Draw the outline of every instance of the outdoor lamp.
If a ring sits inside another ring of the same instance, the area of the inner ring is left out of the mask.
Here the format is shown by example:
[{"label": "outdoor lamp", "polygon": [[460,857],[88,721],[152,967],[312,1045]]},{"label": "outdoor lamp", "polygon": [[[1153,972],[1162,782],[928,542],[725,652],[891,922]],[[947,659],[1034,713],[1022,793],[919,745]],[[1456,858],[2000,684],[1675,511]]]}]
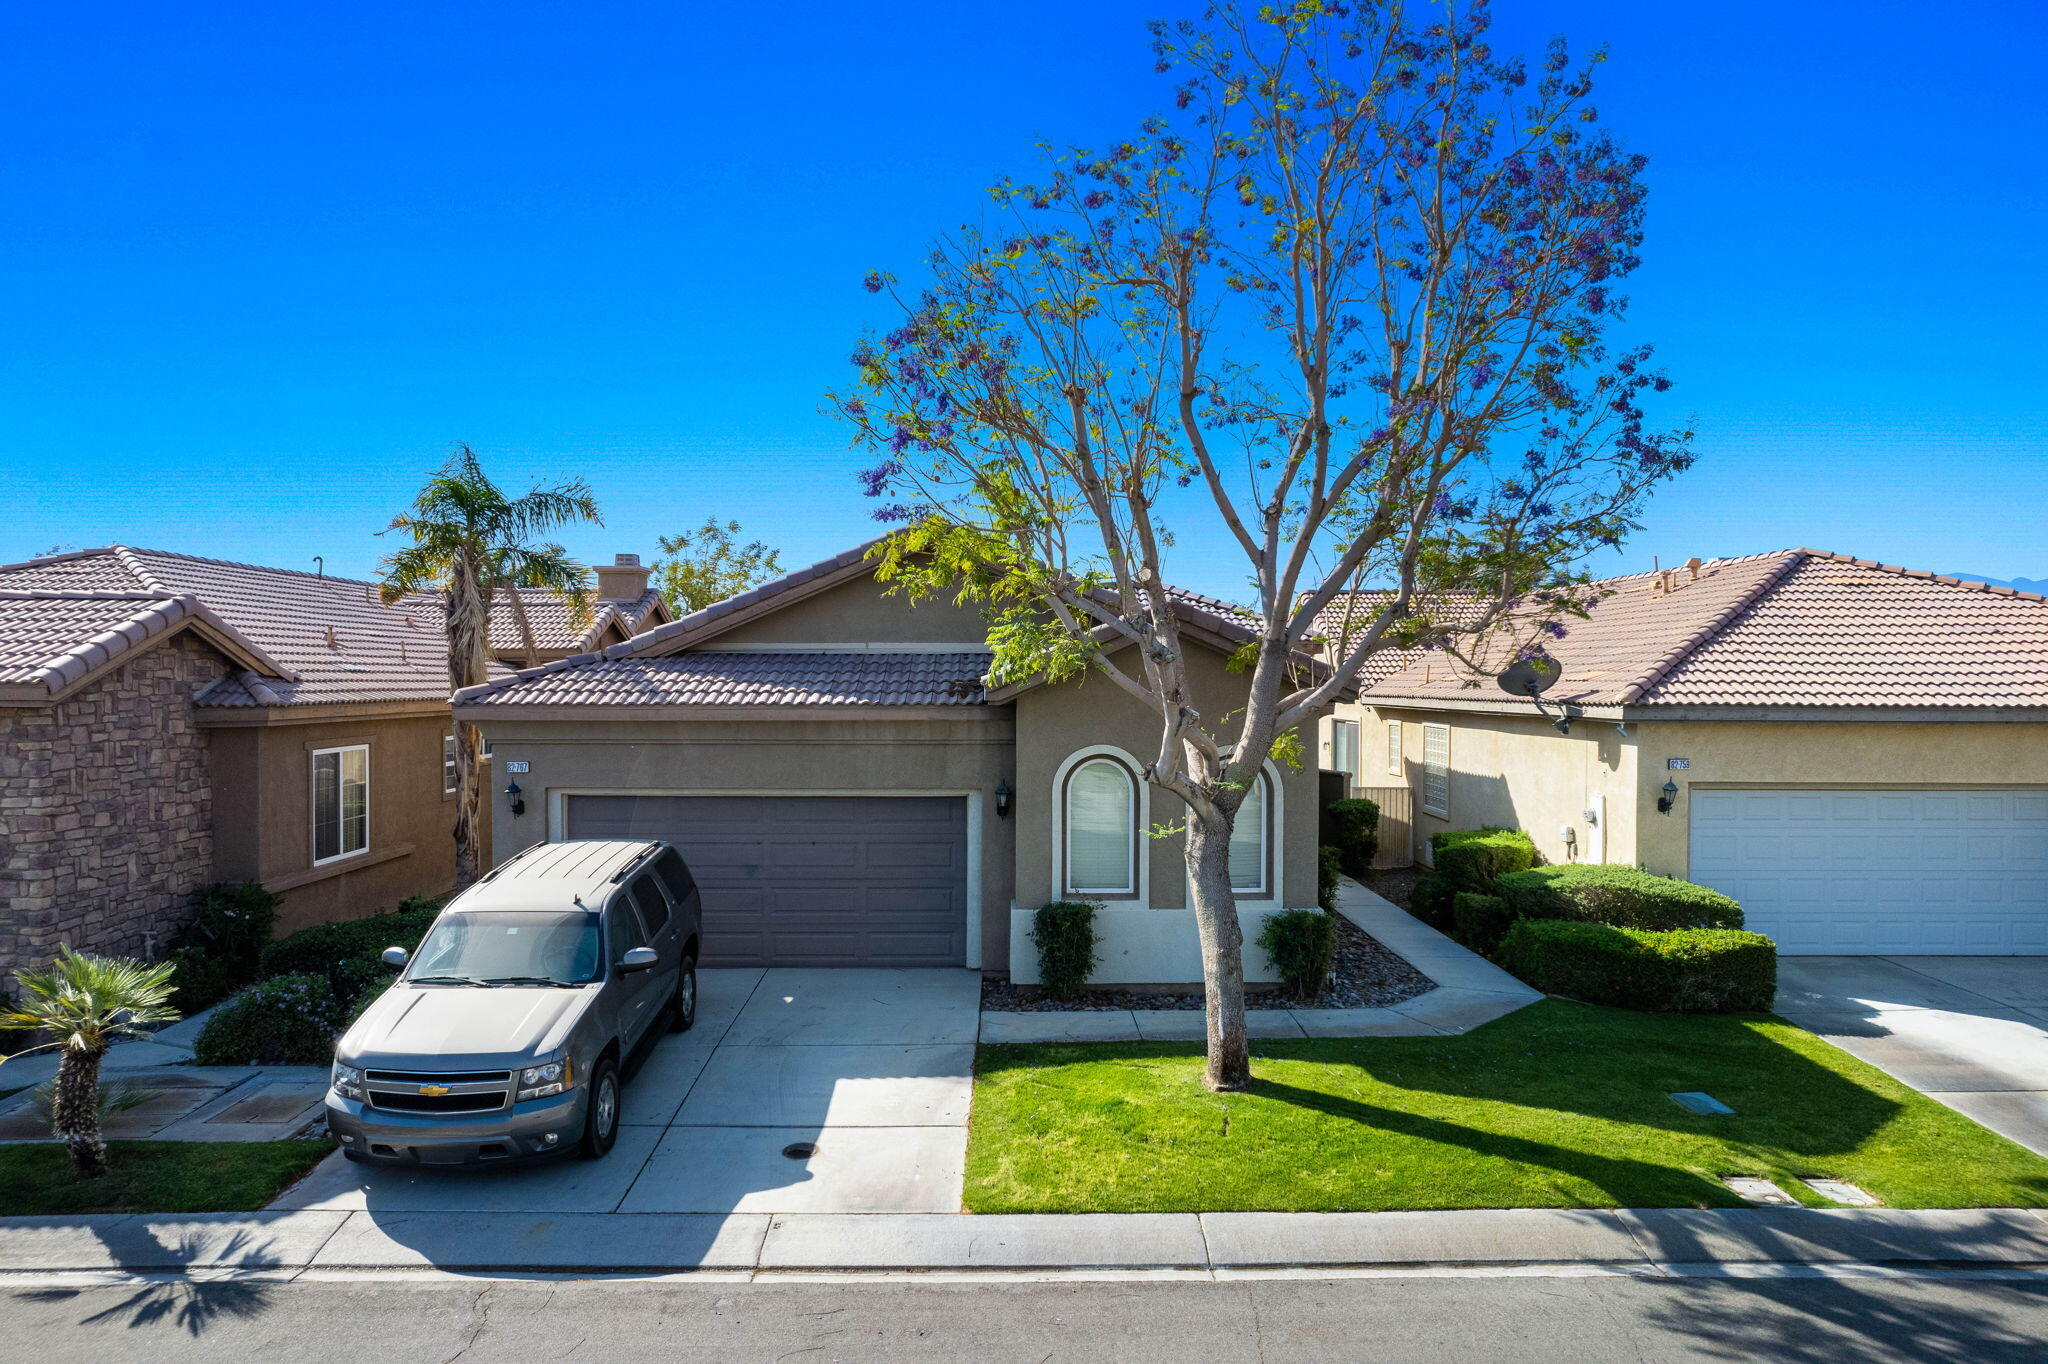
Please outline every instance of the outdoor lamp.
[{"label": "outdoor lamp", "polygon": [[504,790],[509,802],[510,813],[515,817],[522,816],[525,809],[522,788],[514,781],[509,783]]},{"label": "outdoor lamp", "polygon": [[1662,794],[1657,803],[1658,812],[1668,814],[1673,809],[1679,789],[1673,780],[1668,779],[1661,788]]},{"label": "outdoor lamp", "polygon": [[999,818],[1006,818],[1008,814],[1012,792],[1006,780],[1000,779],[993,793],[995,801],[995,809]]}]

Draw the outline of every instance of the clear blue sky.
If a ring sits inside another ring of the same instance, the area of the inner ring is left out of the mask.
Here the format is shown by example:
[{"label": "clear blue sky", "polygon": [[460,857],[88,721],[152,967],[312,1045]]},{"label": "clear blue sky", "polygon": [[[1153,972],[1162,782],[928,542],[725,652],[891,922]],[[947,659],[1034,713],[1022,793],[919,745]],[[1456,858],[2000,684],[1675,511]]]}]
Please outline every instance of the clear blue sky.
[{"label": "clear blue sky", "polygon": [[[877,302],[857,287],[869,267],[914,267],[927,236],[972,214],[999,169],[1025,167],[1033,138],[1104,143],[1164,102],[1140,22],[1198,8],[1199,0],[781,4],[110,5],[17,6],[0,63],[0,308],[0,559],[114,541],[365,575],[385,545],[372,536],[453,441],[470,441],[507,485],[581,473],[609,509],[608,527],[568,537],[586,558],[639,550],[710,513],[736,518],[803,564],[872,533],[843,431],[818,409]],[[1806,543],[1941,571],[2048,577],[2048,156],[2047,5],[2037,0],[1497,0],[1503,42],[1558,32],[1613,48],[1599,101],[1605,121],[1652,158],[1650,236],[1631,319],[1673,370],[1672,415],[1697,417],[1704,459],[1652,505],[1647,527],[1605,571]],[[1228,595],[1241,576],[1214,549],[1186,544],[1176,577]]]}]

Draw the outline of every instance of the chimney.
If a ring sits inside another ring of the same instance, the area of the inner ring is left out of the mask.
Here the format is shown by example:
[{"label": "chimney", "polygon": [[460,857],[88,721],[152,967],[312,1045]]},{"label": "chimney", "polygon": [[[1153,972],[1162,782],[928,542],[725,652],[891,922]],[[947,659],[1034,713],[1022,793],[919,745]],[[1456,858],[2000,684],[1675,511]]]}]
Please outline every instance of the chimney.
[{"label": "chimney", "polygon": [[638,554],[619,553],[611,565],[600,565],[595,568],[597,583],[597,597],[601,600],[628,601],[637,600],[646,590],[652,570],[641,565]]}]

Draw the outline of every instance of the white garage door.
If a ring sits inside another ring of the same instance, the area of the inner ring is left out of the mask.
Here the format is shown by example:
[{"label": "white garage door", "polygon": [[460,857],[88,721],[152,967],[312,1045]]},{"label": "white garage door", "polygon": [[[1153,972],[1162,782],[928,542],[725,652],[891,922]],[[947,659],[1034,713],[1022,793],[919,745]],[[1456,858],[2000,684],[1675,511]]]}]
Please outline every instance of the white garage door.
[{"label": "white garage door", "polygon": [[1691,879],[1726,893],[1743,905],[1749,927],[1775,938],[1782,952],[1794,954],[2048,954],[2048,791],[2038,789],[1874,790],[1782,789],[1691,791]]}]

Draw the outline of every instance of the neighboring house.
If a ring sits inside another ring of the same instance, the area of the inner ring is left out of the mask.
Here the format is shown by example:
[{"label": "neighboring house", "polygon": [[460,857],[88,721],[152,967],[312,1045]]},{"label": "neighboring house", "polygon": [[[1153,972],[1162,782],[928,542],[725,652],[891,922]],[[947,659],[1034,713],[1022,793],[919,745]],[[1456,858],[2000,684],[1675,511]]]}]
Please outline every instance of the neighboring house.
[{"label": "neighboring house", "polygon": [[1612,594],[1548,648],[1564,670],[1538,707],[1458,668],[1440,651],[1395,656],[1322,726],[1323,765],[1345,767],[1357,788],[1396,787],[1413,794],[1416,851],[1434,830],[1499,825],[1528,829],[1547,861],[1623,862],[1713,885],[1743,902],[1750,923],[1792,954],[2048,953],[2048,599],[1803,548],[1605,580]]},{"label": "neighboring house", "polygon": [[[617,554],[613,563],[595,568],[596,587],[587,605],[591,615],[580,628],[572,623],[569,601],[544,588],[516,589],[534,645],[531,655],[508,594],[502,591],[492,601],[487,645],[492,658],[511,666],[527,666],[603,648],[675,618],[660,592],[648,586],[652,570],[640,564],[637,554]],[[439,630],[440,599],[430,593],[405,598],[401,605],[428,613]]]},{"label": "neighboring house", "polygon": [[[1097,673],[1056,685],[985,686],[990,659],[982,617],[946,599],[912,605],[883,591],[862,546],[593,654],[569,658],[456,694],[456,715],[481,725],[506,783],[520,786],[521,814],[502,790],[494,794],[495,862],[543,839],[661,836],[680,845],[704,894],[705,965],[963,965],[1035,980],[1036,954],[1026,941],[1031,913],[1054,898],[1100,901],[1101,980],[1184,985],[1200,976],[1179,836],[1150,837],[1184,808],[1139,775],[1158,745],[1158,718]],[[1271,911],[1316,904],[1317,773],[1270,764],[1244,814],[1234,871],[1249,937]],[[1203,712],[1216,717],[1242,703],[1244,683],[1224,663],[1251,635],[1221,603],[1175,594]],[[1264,953],[1247,950],[1248,972],[1272,979]]]},{"label": "neighboring house", "polygon": [[[379,605],[374,583],[116,546],[0,566],[0,973],[50,958],[59,942],[98,952],[156,956],[187,919],[191,889],[209,880],[255,880],[282,895],[281,928],[364,915],[411,895],[444,893],[453,883],[453,747],[445,648],[437,607]],[[627,573],[622,602],[603,601],[593,627],[605,639],[662,608],[645,604],[645,569]],[[568,648],[592,635],[566,636],[566,618],[538,611],[537,631],[548,648]],[[504,638],[502,601],[493,615],[493,644]]]}]

